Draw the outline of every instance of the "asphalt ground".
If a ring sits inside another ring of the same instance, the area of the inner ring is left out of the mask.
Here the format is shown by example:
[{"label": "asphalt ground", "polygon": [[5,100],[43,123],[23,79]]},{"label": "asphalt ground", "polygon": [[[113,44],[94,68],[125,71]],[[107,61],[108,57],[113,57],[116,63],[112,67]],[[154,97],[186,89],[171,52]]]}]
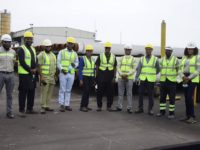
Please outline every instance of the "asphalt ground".
[{"label": "asphalt ground", "polygon": [[[71,103],[73,110],[72,112],[66,112],[62,113],[58,111],[59,106],[57,102],[58,96],[58,87],[55,87],[54,93],[50,106],[56,110],[53,112],[49,112],[45,115],[39,114],[33,115],[29,115],[25,118],[20,118],[18,115],[18,100],[17,79],[14,92],[14,112],[16,116],[13,120],[5,118],[6,111],[5,88],[0,95],[0,150],[123,150],[137,150],[151,148],[161,146],[200,141],[200,123],[193,124],[188,124],[178,121],[185,116],[185,110],[184,101],[182,93],[177,93],[182,97],[180,101],[176,101],[176,119],[170,120],[166,117],[159,118],[155,116],[149,116],[147,113],[147,99],[144,100],[145,105],[144,109],[146,113],[140,114],[128,114],[125,107],[122,112],[110,112],[106,111],[106,100],[104,100],[103,112],[96,112],[96,99],[94,95],[90,98],[90,107],[94,109],[89,112],[80,112],[79,110],[81,95],[81,89],[74,88],[72,94],[72,101]],[[40,87],[38,86],[36,91],[35,110],[40,111]],[[195,106],[197,119],[200,122],[200,105]],[[134,110],[137,108],[137,104],[138,96],[134,94],[133,101]],[[158,98],[155,98],[155,103],[154,112],[157,113],[159,109],[158,104]],[[115,108],[117,98],[116,96],[113,106]],[[125,101],[125,105],[126,107],[126,99]]]}]

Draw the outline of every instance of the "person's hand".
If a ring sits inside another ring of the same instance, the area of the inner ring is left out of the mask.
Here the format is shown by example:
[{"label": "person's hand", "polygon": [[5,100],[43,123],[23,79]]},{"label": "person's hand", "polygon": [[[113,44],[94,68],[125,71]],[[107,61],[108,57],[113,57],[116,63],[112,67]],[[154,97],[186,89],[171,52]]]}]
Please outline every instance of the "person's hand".
[{"label": "person's hand", "polygon": [[47,85],[46,81],[42,80],[41,82],[44,86]]},{"label": "person's hand", "polygon": [[41,84],[46,85],[47,84],[44,79],[43,76],[40,76],[40,86]]},{"label": "person's hand", "polygon": [[187,77],[185,76],[182,78],[184,83],[188,83],[190,79]]},{"label": "person's hand", "polygon": [[116,77],[114,77],[112,81],[112,83],[115,83]]},{"label": "person's hand", "polygon": [[71,65],[74,69],[75,68],[75,64],[73,63],[71,63]]},{"label": "person's hand", "polygon": [[57,83],[58,80],[58,76],[56,75],[54,75],[54,78]]},{"label": "person's hand", "polygon": [[61,72],[66,75],[68,73],[63,69],[62,68]]},{"label": "person's hand", "polygon": [[137,78],[135,78],[134,83],[135,81],[136,85],[139,85],[139,79]]},{"label": "person's hand", "polygon": [[80,80],[79,86],[82,87],[83,85],[83,80]]},{"label": "person's hand", "polygon": [[127,81],[128,79],[128,75],[125,74],[121,76],[123,80]]},{"label": "person's hand", "polygon": [[36,74],[37,69],[36,71],[36,69],[32,69],[30,70],[32,74]]}]

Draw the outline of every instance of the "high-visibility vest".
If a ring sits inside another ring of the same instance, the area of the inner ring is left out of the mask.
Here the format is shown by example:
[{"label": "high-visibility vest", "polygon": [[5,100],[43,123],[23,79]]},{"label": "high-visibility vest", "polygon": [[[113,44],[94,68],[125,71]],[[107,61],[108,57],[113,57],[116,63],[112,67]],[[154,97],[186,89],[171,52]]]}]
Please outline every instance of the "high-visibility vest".
[{"label": "high-visibility vest", "polygon": [[[123,56],[121,59],[121,61],[119,69],[123,74],[126,74],[130,72],[131,71],[133,71],[134,67],[134,57],[130,55],[131,56]],[[129,78],[130,80],[134,78],[134,75],[132,74],[128,76],[128,80]],[[118,77],[121,78],[121,76]]]},{"label": "high-visibility vest", "polygon": [[167,79],[172,82],[176,82],[176,78],[178,73],[177,74],[177,70],[176,66],[177,67],[176,65],[178,60],[175,56],[171,56],[169,62],[167,62],[167,58],[165,57],[161,59],[161,63],[160,64],[161,68],[160,75],[160,81],[164,82]]},{"label": "high-visibility vest", "polygon": [[110,58],[108,62],[105,54],[106,53],[101,53],[100,56],[100,64],[99,69],[103,71],[105,71],[108,67],[108,70],[111,70],[109,71],[114,70],[115,56],[115,55],[111,53],[110,56]]},{"label": "high-visibility vest", "polygon": [[82,75],[85,76],[94,76],[94,73],[95,63],[91,58],[91,62],[86,56],[83,56],[84,63],[84,67],[82,71]]},{"label": "high-visibility vest", "polygon": [[[192,74],[196,72],[197,70],[197,66],[199,66],[200,64],[199,65],[197,61],[198,57],[199,56],[194,56],[191,58],[183,57],[181,63],[181,67],[180,68],[183,73],[184,71],[186,59],[187,61],[189,58],[189,73]],[[196,77],[192,79],[192,82],[195,83],[199,83],[199,75],[196,76]]]},{"label": "high-visibility vest", "polygon": [[[21,46],[21,47],[24,51],[25,56],[24,60],[25,58],[25,62],[30,68],[31,66],[31,61],[32,57],[31,59],[31,54],[27,47],[24,45]],[[30,73],[26,71],[21,65],[18,59],[18,74],[28,74]],[[36,63],[36,52],[35,48],[31,46],[31,50],[32,50],[34,55],[35,61]]]},{"label": "high-visibility vest", "polygon": [[[50,58],[49,57],[46,53],[47,52],[42,52],[43,62],[42,60],[41,69],[41,73],[47,75],[49,75],[50,71],[50,64],[54,62],[50,62]],[[52,52],[48,53],[53,56],[54,60],[55,68],[56,66],[56,57]]]},{"label": "high-visibility vest", "polygon": [[141,73],[140,74],[139,78],[141,81],[145,81],[147,78],[147,81],[151,82],[155,82],[156,80],[156,68],[155,64],[156,66],[157,57],[153,56],[152,55],[148,63],[147,62],[146,58],[147,57],[143,56],[140,61],[141,61],[142,65]]},{"label": "high-visibility vest", "polygon": [[[70,53],[69,53],[67,49],[65,49],[61,51],[61,65],[64,71],[65,70],[67,72],[68,72],[68,68],[71,64],[72,63],[74,62],[77,56],[77,55],[73,50],[70,55]],[[75,68],[72,68],[69,73],[74,74],[75,72]]]}]

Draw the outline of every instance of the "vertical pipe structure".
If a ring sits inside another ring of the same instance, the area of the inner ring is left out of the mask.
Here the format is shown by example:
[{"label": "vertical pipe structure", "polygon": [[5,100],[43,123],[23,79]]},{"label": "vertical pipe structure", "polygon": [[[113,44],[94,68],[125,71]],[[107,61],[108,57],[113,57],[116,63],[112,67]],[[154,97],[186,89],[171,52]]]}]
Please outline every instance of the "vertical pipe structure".
[{"label": "vertical pipe structure", "polygon": [[165,20],[162,20],[161,27],[161,56],[162,58],[165,54],[166,38],[166,25]]},{"label": "vertical pipe structure", "polygon": [[0,12],[0,36],[4,34],[10,34],[10,30],[11,18],[11,14],[6,11],[8,10],[4,10],[4,12]]}]

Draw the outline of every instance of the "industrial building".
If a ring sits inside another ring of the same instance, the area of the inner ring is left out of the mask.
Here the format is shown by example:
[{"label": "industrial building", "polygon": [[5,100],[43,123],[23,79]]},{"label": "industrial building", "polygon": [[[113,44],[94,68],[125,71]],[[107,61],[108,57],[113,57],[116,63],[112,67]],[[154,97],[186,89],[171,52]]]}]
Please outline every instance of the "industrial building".
[{"label": "industrial building", "polygon": [[12,33],[13,41],[18,43],[19,45],[23,44],[23,36],[24,32],[29,31],[33,32],[34,36],[34,41],[33,45],[36,46],[41,45],[41,41],[42,41],[45,39],[50,39],[52,42],[53,43],[61,44],[66,43],[66,38],[71,36],[76,38],[77,43],[82,43],[83,41],[90,42],[94,42],[95,40],[95,36],[96,36],[94,32],[85,31],[77,29],[66,27],[32,27],[23,30],[17,31]]}]

